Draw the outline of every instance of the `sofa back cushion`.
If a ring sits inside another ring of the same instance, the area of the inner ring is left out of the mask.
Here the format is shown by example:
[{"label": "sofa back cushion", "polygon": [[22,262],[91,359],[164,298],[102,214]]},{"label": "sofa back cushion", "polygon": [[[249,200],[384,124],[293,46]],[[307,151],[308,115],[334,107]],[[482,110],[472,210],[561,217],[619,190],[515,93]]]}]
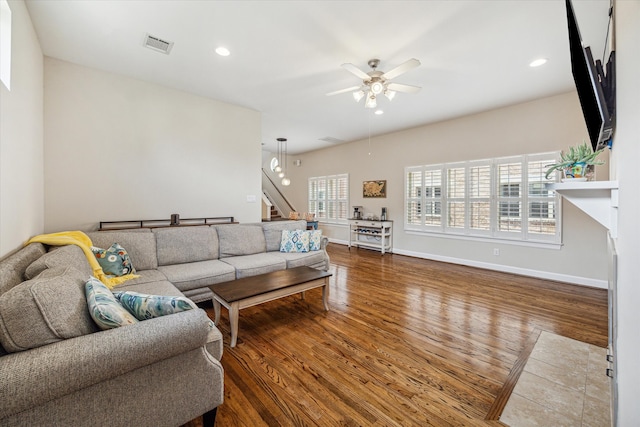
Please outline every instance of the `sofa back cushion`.
[{"label": "sofa back cushion", "polygon": [[280,251],[282,232],[284,230],[290,231],[297,230],[305,230],[307,225],[305,220],[299,220],[295,221],[278,221],[266,222],[262,224],[266,241],[266,251]]},{"label": "sofa back cushion", "polygon": [[43,271],[49,268],[64,267],[70,266],[75,268],[84,274],[87,278],[93,273],[91,267],[83,250],[78,245],[64,245],[66,246],[53,247],[45,254],[32,263],[25,271],[25,279],[33,279]]},{"label": "sofa back cushion", "polygon": [[156,269],[158,265],[156,250],[156,236],[148,229],[135,229],[133,230],[107,231],[99,231],[87,233],[92,242],[93,246],[104,249],[110,248],[115,243],[120,244],[127,252],[130,258],[132,264],[137,271]]},{"label": "sofa back cushion", "polygon": [[29,265],[45,254],[46,250],[44,245],[40,243],[32,243],[10,255],[0,261],[0,295],[8,291],[15,286],[21,283],[25,280],[25,272]]},{"label": "sofa back cushion", "polygon": [[[156,236],[158,265],[162,266],[218,259],[219,254],[218,241],[218,235],[215,229],[209,226],[187,226],[185,227],[161,228],[153,229],[153,234]],[[134,260],[134,266],[137,266]]]},{"label": "sofa back cushion", "polygon": [[5,349],[10,352],[20,351],[95,332],[98,330],[88,312],[84,288],[87,277],[73,266],[47,268],[35,278],[21,283],[0,296],[0,341]]},{"label": "sofa back cushion", "polygon": [[258,253],[266,252],[266,243],[263,228],[259,225],[244,225],[229,224],[225,225],[216,225],[211,228],[217,228],[220,246],[220,258],[245,255],[250,255]]}]

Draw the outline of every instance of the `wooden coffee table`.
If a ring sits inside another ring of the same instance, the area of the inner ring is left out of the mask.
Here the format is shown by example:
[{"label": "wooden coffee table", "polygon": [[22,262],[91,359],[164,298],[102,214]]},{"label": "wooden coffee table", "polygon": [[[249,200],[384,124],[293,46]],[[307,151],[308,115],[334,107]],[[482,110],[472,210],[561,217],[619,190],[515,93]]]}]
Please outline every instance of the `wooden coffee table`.
[{"label": "wooden coffee table", "polygon": [[207,286],[214,294],[213,299],[215,315],[214,323],[218,326],[220,318],[221,304],[229,310],[231,333],[231,340],[230,347],[235,347],[237,340],[239,310],[300,292],[304,300],[304,291],[319,287],[323,288],[322,297],[324,309],[328,311],[329,278],[333,274],[320,270],[304,266],[239,279]]}]

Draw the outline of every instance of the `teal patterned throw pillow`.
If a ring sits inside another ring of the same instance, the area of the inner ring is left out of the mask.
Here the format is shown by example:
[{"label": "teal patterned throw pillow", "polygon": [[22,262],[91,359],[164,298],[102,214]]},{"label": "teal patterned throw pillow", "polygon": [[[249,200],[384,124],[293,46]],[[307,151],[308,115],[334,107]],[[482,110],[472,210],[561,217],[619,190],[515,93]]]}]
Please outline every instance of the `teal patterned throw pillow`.
[{"label": "teal patterned throw pillow", "polygon": [[308,232],[310,236],[309,241],[309,250],[312,251],[317,251],[321,249],[322,237],[322,231],[320,230],[312,230]]},{"label": "teal patterned throw pillow", "polygon": [[125,249],[118,243],[114,243],[109,249],[103,249],[95,247],[91,247],[91,249],[101,267],[106,275],[119,277],[124,275],[136,273],[135,269],[132,264],[129,256]]},{"label": "teal patterned throw pillow", "polygon": [[198,308],[190,299],[184,297],[151,295],[143,294],[132,291],[113,292],[115,297],[125,309],[140,321]]},{"label": "teal patterned throw pillow", "polygon": [[85,284],[85,291],[89,312],[92,318],[101,329],[105,330],[136,323],[139,321],[127,311],[123,307],[116,299],[111,291],[101,282],[96,278],[91,276]]},{"label": "teal patterned throw pillow", "polygon": [[309,252],[309,242],[310,234],[305,230],[283,230],[281,239],[280,252],[292,253],[293,252]]}]

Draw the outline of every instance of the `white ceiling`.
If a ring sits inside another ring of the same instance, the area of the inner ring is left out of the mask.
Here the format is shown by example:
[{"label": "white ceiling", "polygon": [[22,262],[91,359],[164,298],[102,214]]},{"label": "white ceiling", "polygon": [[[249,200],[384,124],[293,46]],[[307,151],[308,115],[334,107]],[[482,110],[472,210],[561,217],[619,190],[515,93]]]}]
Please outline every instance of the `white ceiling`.
[{"label": "white ceiling", "polygon": [[[292,1],[120,0],[25,0],[45,55],[71,62],[156,83],[262,112],[262,148],[275,151],[277,137],[287,137],[289,153],[295,154],[332,145],[319,139],[328,137],[351,141],[521,102],[572,90],[564,0],[386,1]],[[378,105],[385,113],[376,117],[348,93],[327,97],[325,93],[360,84],[358,79],[339,65],[350,62],[367,72],[370,58],[380,58],[380,71],[387,71],[414,57],[423,64],[393,81],[423,87],[418,94],[399,93],[392,102],[381,96]],[[607,30],[609,0],[573,0],[584,43],[592,46],[595,56],[601,59]],[[169,56],[143,47],[146,32],[175,43]],[[213,50],[222,44],[232,51],[229,57],[218,57]],[[542,56],[550,61],[540,68],[529,68],[528,63]]]}]

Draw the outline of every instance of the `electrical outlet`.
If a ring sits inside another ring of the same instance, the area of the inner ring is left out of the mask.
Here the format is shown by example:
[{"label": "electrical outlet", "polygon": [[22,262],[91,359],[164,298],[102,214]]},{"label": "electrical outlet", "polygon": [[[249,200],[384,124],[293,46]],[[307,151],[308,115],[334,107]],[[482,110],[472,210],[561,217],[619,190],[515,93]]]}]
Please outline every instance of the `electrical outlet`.
[{"label": "electrical outlet", "polygon": [[493,255],[495,256],[499,256],[500,254],[500,249],[498,248],[494,248],[493,251]]}]

